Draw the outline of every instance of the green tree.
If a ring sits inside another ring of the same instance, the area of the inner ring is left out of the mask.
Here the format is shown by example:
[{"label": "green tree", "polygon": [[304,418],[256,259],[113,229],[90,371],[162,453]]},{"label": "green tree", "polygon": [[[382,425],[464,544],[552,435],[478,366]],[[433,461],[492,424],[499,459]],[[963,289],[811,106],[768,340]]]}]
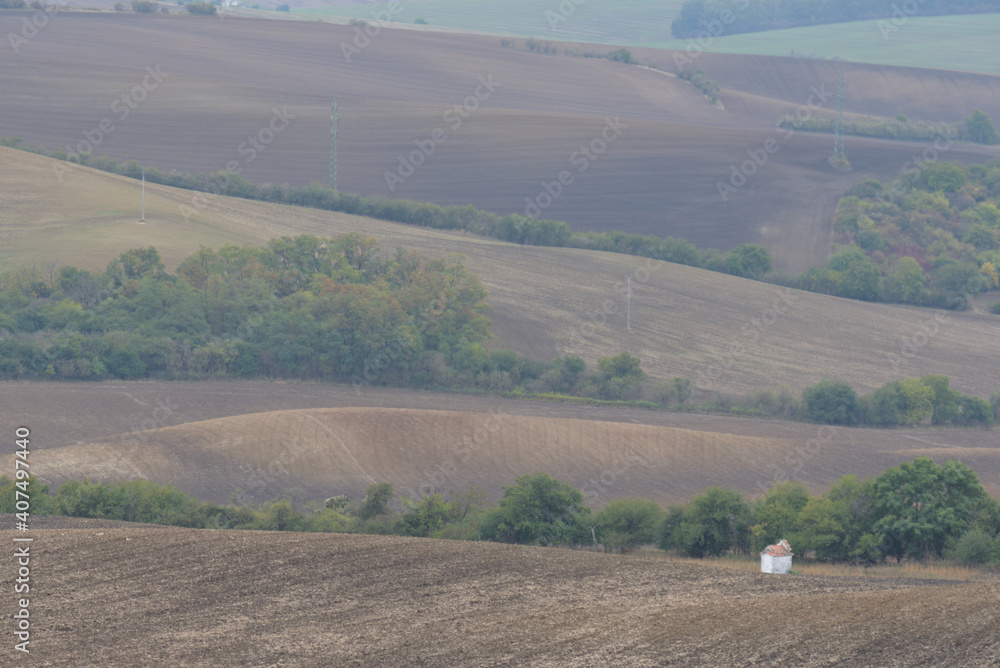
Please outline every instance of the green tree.
[{"label": "green tree", "polygon": [[159,254],[153,246],[145,248],[133,249],[123,253],[108,265],[105,274],[115,288],[119,287],[128,282],[141,279],[148,276],[159,277],[164,274],[165,268]]},{"label": "green tree", "polygon": [[440,493],[435,493],[424,497],[418,502],[410,504],[400,517],[398,524],[397,532],[406,536],[427,537],[442,528],[447,522],[452,511],[449,503],[443,499]]},{"label": "green tree", "polygon": [[860,411],[857,395],[853,388],[846,384],[832,381],[825,380],[807,388],[803,392],[803,403],[810,418],[821,423],[850,425],[858,423]]},{"label": "green tree", "polygon": [[932,417],[934,411],[933,400],[935,395],[934,390],[915,377],[899,381],[893,381],[876,390],[871,396],[871,409],[869,420],[874,424],[886,426],[917,424]]},{"label": "green tree", "polygon": [[958,400],[961,394],[949,387],[949,380],[946,376],[938,375],[928,375],[921,378],[920,382],[930,388],[933,393],[931,399],[932,413],[931,417],[932,423],[936,425],[954,423],[959,417],[960,412]]},{"label": "green tree", "polygon": [[799,528],[799,516],[809,500],[808,490],[802,483],[790,481],[776,483],[770,487],[764,496],[753,505],[753,525],[750,530],[755,539],[754,550],[762,550],[768,545],[783,539],[791,540]]},{"label": "green tree", "polygon": [[217,7],[207,2],[196,1],[188,3],[185,7],[189,13],[197,15],[217,15]]},{"label": "green tree", "polygon": [[747,278],[757,279],[772,270],[772,260],[767,250],[762,246],[751,244],[742,244],[729,252],[725,257],[726,271],[730,274]]},{"label": "green tree", "polygon": [[388,504],[394,494],[394,489],[392,484],[387,482],[381,482],[369,486],[366,490],[366,494],[357,513],[359,518],[366,521],[388,512]]},{"label": "green tree", "polygon": [[922,180],[929,190],[950,193],[955,192],[965,184],[967,179],[965,170],[959,165],[952,163],[936,163],[925,168],[922,176]]},{"label": "green tree", "polygon": [[882,558],[881,548],[872,531],[875,520],[874,509],[874,480],[859,481],[855,475],[845,475],[840,478],[823,497],[810,499],[803,508],[798,517],[800,529],[795,535],[792,543],[800,553],[813,549],[817,558],[837,560],[858,559],[876,562]]},{"label": "green tree", "polygon": [[887,300],[903,303],[914,304],[919,304],[921,300],[923,287],[926,280],[922,269],[915,259],[905,255],[897,261],[885,279],[885,296]]},{"label": "green tree", "polygon": [[829,271],[838,272],[840,279],[836,285],[835,294],[843,297],[868,301],[877,301],[880,296],[881,271],[865,254],[861,249],[855,246],[848,246],[829,258],[826,267]]},{"label": "green tree", "polygon": [[662,524],[664,513],[661,507],[653,501],[639,498],[625,498],[609,502],[595,517],[597,540],[606,546],[624,552],[630,551],[639,546],[655,542],[657,531]]},{"label": "green tree", "polygon": [[645,373],[641,368],[639,359],[626,351],[612,357],[606,357],[599,360],[598,366],[601,376],[601,397],[607,399],[621,399],[627,396],[637,388],[645,377]]},{"label": "green tree", "polygon": [[921,457],[886,470],[874,482],[874,505],[878,518],[873,530],[884,538],[887,553],[899,558],[906,556],[921,559],[929,555],[940,555],[950,540],[956,539],[968,529],[977,507],[988,498],[973,470],[963,463],[948,459],[941,467],[927,457]]},{"label": "green tree", "polygon": [[575,526],[577,515],[584,511],[582,492],[566,483],[562,483],[543,473],[521,476],[513,486],[506,486],[498,507],[485,515],[481,527],[481,533],[484,539],[510,543],[548,545],[564,542],[570,538]]},{"label": "green tree", "polygon": [[752,509],[744,497],[735,490],[714,486],[708,488],[701,494],[694,497],[680,519],[672,529],[671,536],[662,538],[660,543],[674,546],[687,556],[700,557],[707,555],[718,556],[729,550],[745,553],[749,548],[749,527],[752,520]]},{"label": "green tree", "polygon": [[998,134],[991,119],[986,113],[979,109],[974,109],[965,120],[965,124],[969,132],[970,139],[975,142],[990,145],[994,145],[998,143]]}]

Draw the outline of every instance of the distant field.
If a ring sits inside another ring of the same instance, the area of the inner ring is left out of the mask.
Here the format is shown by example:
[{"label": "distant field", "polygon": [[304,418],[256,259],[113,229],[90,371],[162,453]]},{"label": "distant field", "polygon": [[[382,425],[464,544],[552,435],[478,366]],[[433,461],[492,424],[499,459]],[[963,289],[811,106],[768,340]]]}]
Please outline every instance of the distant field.
[{"label": "distant field", "polygon": [[[393,16],[396,21],[411,24],[418,18],[425,19],[429,29],[449,29],[505,35],[532,36],[542,39],[610,44],[626,44],[659,40],[670,35],[670,25],[685,0],[591,0],[573,3],[568,0],[563,5],[574,7],[572,12],[561,13],[559,0],[504,0],[479,3],[472,3],[461,0],[424,0],[420,2],[401,2],[402,10]],[[316,2],[292,2],[292,14],[313,17],[334,17],[372,19],[375,11],[384,11],[389,3]],[[566,21],[553,20],[552,28],[546,12],[550,12]]]},{"label": "distant field", "polygon": [[[94,153],[166,169],[205,173],[232,166],[253,182],[298,185],[329,180],[330,100],[339,100],[339,186],[344,192],[402,197],[445,204],[470,204],[500,214],[525,211],[528,198],[550,197],[543,187],[567,169],[575,180],[544,209],[544,216],[566,221],[576,230],[611,230],[679,237],[724,251],[745,242],[766,245],[779,267],[796,273],[826,261],[833,207],[844,190],[864,178],[892,179],[922,144],[849,138],[846,146],[854,171],[844,174],[829,166],[832,138],[804,132],[789,137],[773,128],[776,120],[805,104],[815,86],[833,91],[837,68],[828,61],[706,53],[697,64],[723,87],[721,110],[689,84],[663,72],[600,60],[529,53],[520,39],[517,49],[502,48],[494,36],[386,29],[348,63],[339,46],[355,39],[352,26],[322,23],[101,13],[66,13],[0,64],[0,136],[20,136],[30,145],[75,148],[89,136],[99,142]],[[1000,120],[1000,77],[854,64],[847,74],[847,112],[959,121],[977,106]],[[717,187],[770,139],[781,146],[739,191],[723,200]],[[438,127],[448,136],[414,172],[391,190],[385,178]],[[109,107],[149,76],[144,68],[157,66],[165,75],[125,119]],[[248,138],[267,130],[277,108],[293,116],[262,150],[249,151]],[[952,147],[947,159],[981,162],[998,154],[997,149],[965,144]],[[675,69],[671,51],[636,49],[639,58],[668,71]],[[444,114],[477,92],[486,99],[470,98],[475,110],[457,128]],[[21,29],[20,13],[0,12],[0,34]],[[628,126],[608,145],[600,135],[615,116]],[[581,147],[595,143],[601,153],[580,166]],[[479,77],[490,77],[500,85],[487,98]],[[829,94],[818,113],[831,113],[835,100]],[[104,118],[115,127],[111,132],[96,132]]]},{"label": "distant field", "polygon": [[[719,37],[703,48],[706,52],[782,56],[793,55],[829,59],[839,56],[850,61],[907,67],[914,67],[1000,74],[1000,49],[996,48],[1000,32],[1000,14],[977,15],[927,17],[913,16],[897,27],[889,20],[875,20],[823,25]],[[688,46],[689,40],[664,39],[645,42],[627,42],[636,46],[683,50]],[[889,25],[884,37],[880,26]]]},{"label": "distant field", "polygon": [[[919,12],[894,25],[891,19],[851,22],[724,36],[702,46],[707,52],[783,56],[794,55],[828,59],[837,56],[856,62],[1000,74],[1000,55],[995,44],[1000,31],[1000,14],[921,17]],[[402,3],[403,10],[394,16],[398,22],[412,24],[417,17],[427,20],[429,29],[442,29],[565,41],[685,50],[691,41],[672,38],[669,25],[684,4],[683,0],[628,0],[621,2],[591,0],[582,4],[551,28],[545,12],[550,11],[561,17],[558,1],[507,0],[472,4],[458,0],[427,0],[417,3]],[[384,10],[388,3],[314,2],[307,0],[292,4],[292,17],[372,19],[375,10]]]}]

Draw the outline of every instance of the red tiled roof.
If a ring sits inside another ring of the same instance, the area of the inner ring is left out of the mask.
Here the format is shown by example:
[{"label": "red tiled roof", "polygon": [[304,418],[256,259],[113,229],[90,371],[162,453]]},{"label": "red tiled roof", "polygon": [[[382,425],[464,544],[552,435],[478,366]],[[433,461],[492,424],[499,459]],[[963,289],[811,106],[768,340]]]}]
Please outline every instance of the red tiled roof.
[{"label": "red tiled roof", "polygon": [[768,554],[775,557],[794,556],[786,540],[782,540],[777,544],[768,546],[760,555]]}]

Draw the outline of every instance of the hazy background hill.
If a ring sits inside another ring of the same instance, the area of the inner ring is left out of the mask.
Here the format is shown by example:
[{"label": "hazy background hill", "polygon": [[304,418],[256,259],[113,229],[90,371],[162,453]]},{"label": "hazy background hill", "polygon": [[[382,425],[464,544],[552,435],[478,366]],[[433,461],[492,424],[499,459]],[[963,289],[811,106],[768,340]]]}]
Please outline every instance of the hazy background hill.
[{"label": "hazy background hill", "polygon": [[[536,54],[523,48],[502,48],[494,37],[386,29],[348,63],[339,46],[355,39],[353,26],[181,17],[66,14],[53,21],[0,68],[0,135],[24,137],[25,143],[78,150],[90,135],[94,152],[170,170],[208,172],[235,166],[251,181],[297,184],[329,181],[330,100],[339,98],[339,187],[344,191],[477,206],[499,213],[520,212],[566,169],[575,179],[541,215],[568,221],[574,229],[614,229],[677,237],[725,250],[745,242],[767,245],[779,266],[796,272],[822,262],[828,252],[829,224],[836,198],[850,185],[865,178],[892,179],[923,144],[848,137],[847,150],[855,171],[843,175],[829,167],[832,137],[798,132],[792,137],[773,128],[776,121],[807,103],[814,87],[831,93],[816,113],[833,112],[836,69],[831,62],[706,54],[695,63],[723,86],[719,109],[691,85],[662,72],[602,60]],[[848,113],[906,114],[915,119],[959,121],[975,106],[1000,119],[1000,78],[851,64],[847,76]],[[770,138],[781,146],[745,185],[722,201],[717,185]],[[415,172],[391,190],[384,177],[439,127],[448,136]],[[627,124],[616,139],[580,173],[573,154],[600,137],[609,117]],[[147,77],[146,66],[160,69],[165,78],[124,118],[110,107]],[[251,152],[247,141],[270,125],[277,109],[289,122],[269,144]],[[980,161],[997,154],[996,149],[956,144],[946,159]],[[456,130],[447,111],[477,92],[484,98]],[[675,71],[669,52],[636,50],[639,59]],[[3,32],[20,26],[16,12],[0,15]],[[499,84],[491,94],[481,87],[480,76]],[[115,126],[109,133],[98,130],[103,118]]]}]

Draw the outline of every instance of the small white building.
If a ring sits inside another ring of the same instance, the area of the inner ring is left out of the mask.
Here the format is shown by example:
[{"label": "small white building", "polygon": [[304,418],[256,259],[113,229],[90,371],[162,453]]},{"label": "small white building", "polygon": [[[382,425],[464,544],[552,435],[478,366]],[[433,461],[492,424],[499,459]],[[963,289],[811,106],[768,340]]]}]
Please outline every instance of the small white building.
[{"label": "small white building", "polygon": [[786,574],[791,570],[793,554],[787,541],[783,539],[778,544],[768,546],[765,550],[760,553],[761,559],[761,572],[768,573]]}]

